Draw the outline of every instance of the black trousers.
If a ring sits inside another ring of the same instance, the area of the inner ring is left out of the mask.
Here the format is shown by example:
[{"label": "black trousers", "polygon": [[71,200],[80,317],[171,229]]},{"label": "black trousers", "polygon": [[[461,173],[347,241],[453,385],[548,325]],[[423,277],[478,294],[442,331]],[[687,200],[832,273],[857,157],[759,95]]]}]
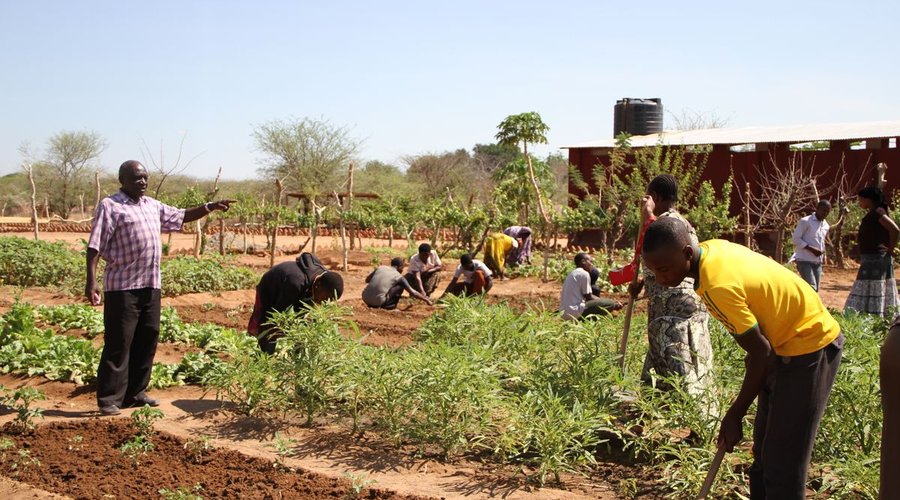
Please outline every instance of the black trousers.
[{"label": "black trousers", "polygon": [[149,384],[160,331],[160,289],[143,288],[134,290],[104,292],[104,344],[98,371],[97,401],[100,407],[111,405],[120,406],[143,394]]},{"label": "black trousers", "polygon": [[778,358],[776,368],[769,374],[765,385],[758,398],[758,405],[753,436],[753,450],[754,462],[749,472],[751,500],[801,500],[805,498],[807,474],[816,434],[827,404],[841,358],[844,339],[843,335],[821,350],[805,355]]}]

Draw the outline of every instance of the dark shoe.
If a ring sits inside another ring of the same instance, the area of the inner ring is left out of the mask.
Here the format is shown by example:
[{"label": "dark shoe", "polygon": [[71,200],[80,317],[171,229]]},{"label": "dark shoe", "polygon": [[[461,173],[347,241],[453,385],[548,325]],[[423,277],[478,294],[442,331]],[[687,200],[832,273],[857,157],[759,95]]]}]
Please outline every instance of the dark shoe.
[{"label": "dark shoe", "polygon": [[121,411],[119,407],[115,405],[107,405],[106,406],[102,406],[99,410],[102,415],[107,416],[112,416],[117,415],[121,413]]},{"label": "dark shoe", "polygon": [[135,397],[134,399],[125,402],[125,407],[139,407],[148,406],[155,407],[159,406],[158,400],[149,397],[145,395]]}]

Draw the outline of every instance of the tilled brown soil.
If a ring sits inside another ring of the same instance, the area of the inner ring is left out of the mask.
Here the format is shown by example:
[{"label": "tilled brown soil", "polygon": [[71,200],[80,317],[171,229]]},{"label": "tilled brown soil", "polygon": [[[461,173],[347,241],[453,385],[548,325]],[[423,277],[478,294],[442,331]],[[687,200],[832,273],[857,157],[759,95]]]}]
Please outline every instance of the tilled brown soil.
[{"label": "tilled brown soil", "polygon": [[[16,442],[16,449],[0,452],[2,474],[45,490],[81,499],[106,498],[158,498],[162,487],[174,492],[179,486],[190,492],[199,484],[197,493],[205,497],[226,497],[284,499],[328,499],[353,497],[353,486],[350,480],[332,478],[304,470],[294,470],[260,458],[247,456],[233,450],[215,449],[196,456],[185,451],[185,440],[159,431],[153,438],[155,450],[139,458],[137,463],[119,451],[119,446],[132,437],[134,431],[126,418],[109,420],[96,419],[51,423],[39,426],[32,434],[22,436],[11,434],[9,425],[0,430],[0,435]],[[375,488],[365,488],[358,498],[381,499],[414,499],[427,497],[401,495]],[[38,460],[39,464],[26,465],[17,453],[21,449],[29,450],[31,458]]]}]

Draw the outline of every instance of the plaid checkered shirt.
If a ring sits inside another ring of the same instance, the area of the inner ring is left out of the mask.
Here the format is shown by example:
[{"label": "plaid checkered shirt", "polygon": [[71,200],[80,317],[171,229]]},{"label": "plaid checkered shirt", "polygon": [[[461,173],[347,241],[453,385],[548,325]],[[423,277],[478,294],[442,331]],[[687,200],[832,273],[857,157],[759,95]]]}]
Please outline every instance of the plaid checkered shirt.
[{"label": "plaid checkered shirt", "polygon": [[146,288],[161,288],[161,276],[160,272],[161,250],[160,233],[178,231],[182,227],[185,211],[162,203],[145,195],[136,202],[120,191],[101,200],[94,215],[88,247],[96,250],[106,263],[103,279],[104,291],[119,291]]}]

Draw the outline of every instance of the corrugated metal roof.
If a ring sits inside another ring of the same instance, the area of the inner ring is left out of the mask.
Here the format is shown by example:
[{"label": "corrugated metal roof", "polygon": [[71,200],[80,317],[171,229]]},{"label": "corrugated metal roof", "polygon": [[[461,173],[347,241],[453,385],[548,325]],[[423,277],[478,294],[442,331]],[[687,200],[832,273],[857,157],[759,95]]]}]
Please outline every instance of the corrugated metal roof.
[{"label": "corrugated metal roof", "polygon": [[[708,145],[725,144],[730,145],[764,143],[799,143],[824,140],[830,141],[845,140],[851,141],[878,138],[900,137],[900,121],[882,121],[876,122],[758,127],[723,128],[682,131],[667,131],[657,134],[631,137],[631,147],[644,147],[653,146],[661,142],[666,145]],[[591,148],[611,148],[615,146],[615,139],[608,138],[563,147],[560,149]]]}]

